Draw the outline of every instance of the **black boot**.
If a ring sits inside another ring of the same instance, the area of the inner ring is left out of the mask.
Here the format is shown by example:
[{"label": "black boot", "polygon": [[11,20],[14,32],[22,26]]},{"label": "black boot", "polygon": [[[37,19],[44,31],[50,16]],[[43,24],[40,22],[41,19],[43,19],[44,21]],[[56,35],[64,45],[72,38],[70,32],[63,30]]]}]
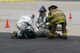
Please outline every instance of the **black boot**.
[{"label": "black boot", "polygon": [[62,39],[67,39],[67,36],[64,36],[63,34]]},{"label": "black boot", "polygon": [[61,34],[57,33],[56,32],[55,38],[62,38]]},{"label": "black boot", "polygon": [[54,36],[48,36],[48,39],[54,39],[56,37]]},{"label": "black boot", "polygon": [[12,34],[11,38],[13,39],[17,38],[17,32],[15,30]]}]

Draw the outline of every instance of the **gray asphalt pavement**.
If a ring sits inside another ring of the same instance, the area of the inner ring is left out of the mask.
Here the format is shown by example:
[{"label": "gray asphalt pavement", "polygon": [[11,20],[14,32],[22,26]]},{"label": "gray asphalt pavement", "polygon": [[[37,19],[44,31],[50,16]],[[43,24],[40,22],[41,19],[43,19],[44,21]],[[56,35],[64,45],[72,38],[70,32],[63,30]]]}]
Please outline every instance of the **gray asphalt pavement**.
[{"label": "gray asphalt pavement", "polygon": [[59,38],[51,39],[53,40],[47,39],[45,36],[44,38],[38,37],[35,39],[11,39],[10,36],[11,38],[11,33],[0,33],[0,53],[80,53],[80,37],[78,36],[68,36],[68,38],[69,39],[65,40]]}]

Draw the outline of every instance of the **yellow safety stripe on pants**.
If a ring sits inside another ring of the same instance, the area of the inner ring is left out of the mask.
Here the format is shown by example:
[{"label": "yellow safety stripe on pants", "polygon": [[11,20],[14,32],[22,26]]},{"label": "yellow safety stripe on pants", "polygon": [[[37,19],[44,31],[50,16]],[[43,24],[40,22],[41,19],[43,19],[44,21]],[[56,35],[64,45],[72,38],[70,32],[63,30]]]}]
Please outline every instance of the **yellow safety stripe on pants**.
[{"label": "yellow safety stripe on pants", "polygon": [[55,34],[50,32],[49,34],[48,32],[49,36],[55,36]]},{"label": "yellow safety stripe on pants", "polygon": [[67,33],[62,33],[62,35],[67,35]]},{"label": "yellow safety stripe on pants", "polygon": [[35,0],[33,0],[0,0],[0,2],[31,2]]},{"label": "yellow safety stripe on pants", "polygon": [[63,14],[64,13],[60,10],[56,10],[55,13],[53,9],[54,14],[53,12],[52,15],[55,15],[61,13],[59,14]]}]

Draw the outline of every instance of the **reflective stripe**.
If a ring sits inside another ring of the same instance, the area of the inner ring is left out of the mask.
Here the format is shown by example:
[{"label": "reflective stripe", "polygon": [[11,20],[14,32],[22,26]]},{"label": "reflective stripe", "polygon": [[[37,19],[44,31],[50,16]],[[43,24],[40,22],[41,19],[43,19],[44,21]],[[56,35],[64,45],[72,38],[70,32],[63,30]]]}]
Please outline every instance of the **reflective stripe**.
[{"label": "reflective stripe", "polygon": [[50,32],[49,34],[48,32],[49,36],[55,36],[55,34]]},{"label": "reflective stripe", "polygon": [[63,11],[59,10],[53,10],[51,16],[53,16],[53,18],[59,17],[60,16],[64,16],[64,15]]},{"label": "reflective stripe", "polygon": [[64,21],[66,20],[64,16],[59,16],[61,17],[57,17],[53,19],[53,23],[54,21],[57,25],[58,24],[62,22],[66,22]]},{"label": "reflective stripe", "polygon": [[55,11],[53,11],[52,15],[55,15],[61,13],[59,14],[63,14],[63,12],[59,10],[57,11],[53,12]]},{"label": "reflective stripe", "polygon": [[63,11],[55,9],[56,10],[52,10],[51,13],[52,11],[51,15],[49,11],[49,13],[48,18],[50,19],[48,19],[50,23],[51,22],[55,22],[55,24],[58,24],[62,22],[65,22],[66,18],[64,15]]},{"label": "reflective stripe", "polygon": [[62,35],[67,35],[67,33],[62,33]]},{"label": "reflective stripe", "polygon": [[60,16],[55,18],[54,17],[53,21],[60,20],[62,20],[66,18],[64,16]]}]

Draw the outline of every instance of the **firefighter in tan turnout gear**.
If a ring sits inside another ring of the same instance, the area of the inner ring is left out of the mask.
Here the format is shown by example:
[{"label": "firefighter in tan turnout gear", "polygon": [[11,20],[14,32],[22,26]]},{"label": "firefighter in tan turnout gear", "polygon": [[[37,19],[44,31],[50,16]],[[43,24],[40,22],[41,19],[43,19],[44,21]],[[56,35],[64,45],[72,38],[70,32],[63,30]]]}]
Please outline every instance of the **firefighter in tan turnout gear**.
[{"label": "firefighter in tan turnout gear", "polygon": [[67,25],[66,21],[66,17],[63,12],[63,11],[57,9],[58,7],[54,5],[52,5],[47,9],[49,10],[48,17],[48,21],[50,24],[51,29],[49,34],[48,38],[53,39],[55,36],[56,29],[58,24],[62,25],[62,37],[63,39],[67,39],[67,34],[66,25]]},{"label": "firefighter in tan turnout gear", "polygon": [[[43,5],[39,10],[39,16],[37,20],[38,31],[38,35],[36,35],[40,37],[44,37],[48,36],[48,34],[50,31],[48,27],[49,27],[49,23],[47,22],[47,18],[46,13],[47,11],[45,7]],[[58,38],[60,38],[61,37],[59,33],[56,32],[56,33],[55,37]]]}]

